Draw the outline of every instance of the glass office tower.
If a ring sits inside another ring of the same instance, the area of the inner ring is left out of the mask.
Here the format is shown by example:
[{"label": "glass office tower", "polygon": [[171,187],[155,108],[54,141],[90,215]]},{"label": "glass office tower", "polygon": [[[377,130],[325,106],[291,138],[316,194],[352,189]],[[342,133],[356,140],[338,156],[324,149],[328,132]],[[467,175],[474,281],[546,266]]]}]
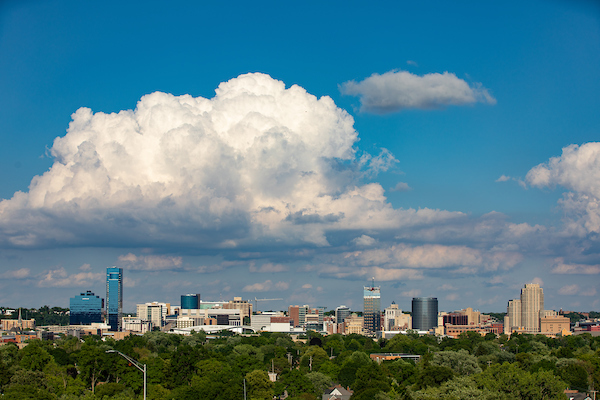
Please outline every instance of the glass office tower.
[{"label": "glass office tower", "polygon": [[437,326],[438,302],[438,298],[412,298],[412,327],[414,330],[427,331]]},{"label": "glass office tower", "polygon": [[380,293],[380,287],[375,287],[374,284],[370,287],[364,287],[364,310],[363,314],[364,320],[364,328],[367,334],[373,334],[381,329]]},{"label": "glass office tower", "polygon": [[122,331],[122,311],[123,289],[123,268],[109,267],[107,270],[107,275],[106,286],[107,290],[106,299],[106,307],[108,323],[111,331]]},{"label": "glass office tower", "polygon": [[102,311],[104,307],[104,300],[90,291],[86,291],[86,293],[83,293],[70,299],[70,325],[89,325],[92,323],[102,323]]},{"label": "glass office tower", "polygon": [[336,308],[335,313],[336,319],[336,323],[339,324],[343,323],[346,318],[350,316],[351,312],[349,307],[343,305]]},{"label": "glass office tower", "polygon": [[181,301],[180,308],[183,309],[200,309],[200,306],[201,298],[200,294],[184,294],[186,295],[181,295]]}]

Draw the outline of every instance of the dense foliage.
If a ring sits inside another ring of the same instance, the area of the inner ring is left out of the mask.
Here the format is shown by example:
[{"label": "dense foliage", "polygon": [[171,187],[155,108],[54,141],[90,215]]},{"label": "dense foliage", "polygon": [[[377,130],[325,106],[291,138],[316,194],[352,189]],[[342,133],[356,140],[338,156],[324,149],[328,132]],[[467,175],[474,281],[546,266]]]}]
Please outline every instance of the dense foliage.
[{"label": "dense foliage", "polygon": [[[36,326],[59,325],[69,325],[69,321],[68,308],[54,307],[51,308],[46,305],[36,309],[31,309],[21,308],[21,315],[23,319],[35,319]],[[3,315],[1,319],[17,319],[19,314],[19,310],[15,310],[9,315]]]},{"label": "dense foliage", "polygon": [[[378,341],[359,335],[320,335],[310,331],[305,342],[294,342],[287,334],[267,333],[252,336],[224,335],[207,340],[204,332],[183,336],[151,331],[142,336],[132,336],[120,341],[90,336],[82,340],[67,336],[52,342],[34,340],[21,350],[11,343],[0,347],[0,391],[6,400],[22,399],[109,400],[142,399],[142,373],[117,354],[105,351],[115,349],[148,365],[148,399],[242,399],[245,385],[248,399],[269,399],[287,392],[290,399],[320,399],[324,390],[337,383],[354,390],[353,399],[425,400],[432,399],[563,399],[565,387],[586,390],[600,387],[600,338],[588,334],[553,339],[538,335],[515,335],[511,337],[466,333],[457,339],[420,336],[412,333]],[[422,360],[417,363],[400,359],[376,363],[368,355],[377,352],[396,352],[422,355]],[[279,376],[273,384],[266,373],[273,369]]]}]

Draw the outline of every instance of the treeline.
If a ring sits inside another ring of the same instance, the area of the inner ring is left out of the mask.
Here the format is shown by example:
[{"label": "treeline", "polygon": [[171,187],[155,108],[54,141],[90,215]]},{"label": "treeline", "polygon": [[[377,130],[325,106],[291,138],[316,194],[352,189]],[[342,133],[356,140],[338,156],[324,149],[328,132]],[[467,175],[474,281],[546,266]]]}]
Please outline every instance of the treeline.
[{"label": "treeline", "polygon": [[[21,308],[21,317],[24,319],[35,319],[36,326],[59,325],[69,325],[69,308],[53,307],[51,308],[46,305],[36,309]],[[2,319],[17,319],[20,311],[16,309],[9,315],[2,315]]]},{"label": "treeline", "polygon": [[[564,316],[570,319],[571,323],[573,323],[578,322],[582,320],[585,320],[589,317],[587,316],[577,312],[572,312],[568,313],[565,313]],[[600,312],[591,311],[588,313],[590,319],[600,318]]]},{"label": "treeline", "polygon": [[[252,336],[233,335],[226,333],[208,340],[203,332],[182,336],[157,332],[149,332],[142,336],[132,336],[120,341],[89,336],[82,340],[72,337],[64,337],[53,342],[33,341],[20,351],[14,344],[0,346],[0,389],[4,399],[122,400],[142,398],[142,373],[120,356],[106,350],[117,350],[147,365],[148,399],[158,400],[217,399],[228,400],[244,398],[244,381],[248,399],[269,399],[287,392],[289,400],[319,400],[324,390],[335,383],[355,391],[351,399],[387,400],[471,399],[475,400],[564,399],[563,390],[568,387],[582,391],[600,387],[600,338],[587,334],[552,339],[541,335],[481,336],[476,333],[466,333],[457,339],[422,336],[412,333],[378,341],[359,335],[321,335],[309,331],[305,343],[295,342],[286,334],[268,333]],[[379,352],[417,354],[423,356],[418,363],[400,359],[376,363],[368,355]],[[266,373],[272,370],[278,374],[277,381],[273,384]]]}]

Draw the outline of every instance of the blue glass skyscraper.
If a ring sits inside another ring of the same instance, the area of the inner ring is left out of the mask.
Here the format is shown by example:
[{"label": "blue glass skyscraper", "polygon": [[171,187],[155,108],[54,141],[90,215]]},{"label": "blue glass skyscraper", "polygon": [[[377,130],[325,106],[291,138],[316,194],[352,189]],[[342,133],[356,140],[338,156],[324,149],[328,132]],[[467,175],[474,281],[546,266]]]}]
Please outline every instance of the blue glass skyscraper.
[{"label": "blue glass skyscraper", "polygon": [[102,311],[104,307],[104,300],[90,291],[85,292],[87,293],[83,293],[70,299],[70,325],[88,325],[92,323],[102,323]]},{"label": "blue glass skyscraper", "polygon": [[107,270],[107,275],[106,286],[107,290],[106,299],[106,306],[108,323],[111,331],[121,331],[122,317],[123,284],[123,268],[109,267]]}]

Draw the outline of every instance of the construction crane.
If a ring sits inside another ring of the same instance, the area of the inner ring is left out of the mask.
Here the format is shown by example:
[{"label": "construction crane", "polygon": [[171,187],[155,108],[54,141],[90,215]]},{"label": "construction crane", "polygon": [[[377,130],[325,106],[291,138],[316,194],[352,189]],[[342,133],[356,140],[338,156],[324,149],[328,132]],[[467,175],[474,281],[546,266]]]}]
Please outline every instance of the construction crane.
[{"label": "construction crane", "polygon": [[255,297],[254,302],[254,311],[258,311],[257,304],[258,301],[278,301],[283,300],[282,298],[268,299],[259,299]]}]

